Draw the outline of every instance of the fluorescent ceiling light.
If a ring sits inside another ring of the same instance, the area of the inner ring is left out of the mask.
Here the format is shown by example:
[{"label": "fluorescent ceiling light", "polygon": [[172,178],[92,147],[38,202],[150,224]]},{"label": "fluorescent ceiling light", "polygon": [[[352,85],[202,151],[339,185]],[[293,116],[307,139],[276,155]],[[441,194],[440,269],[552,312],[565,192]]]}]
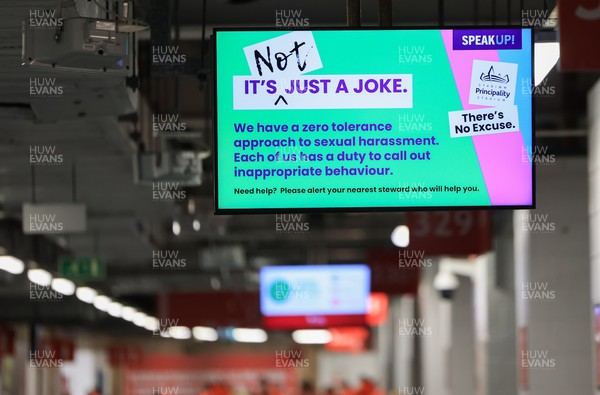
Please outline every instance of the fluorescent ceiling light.
[{"label": "fluorescent ceiling light", "polygon": [[195,214],[196,208],[195,200],[194,199],[190,199],[189,201],[188,199],[188,205],[187,210],[188,208],[188,213],[192,215]]},{"label": "fluorescent ceiling light", "polygon": [[560,46],[558,42],[542,42],[540,43],[535,43],[534,48],[534,85],[537,86],[542,83],[542,82],[557,63],[560,57]]},{"label": "fluorescent ceiling light", "polygon": [[168,333],[172,338],[181,340],[190,339],[192,335],[191,336],[191,332],[190,328],[183,326],[173,326],[168,329]]},{"label": "fluorescent ceiling light", "polygon": [[201,224],[199,220],[198,219],[194,219],[192,224],[194,231],[199,231],[201,228]]},{"label": "fluorescent ceiling light", "polygon": [[107,311],[109,315],[110,315],[114,317],[120,318],[122,314],[123,305],[120,303],[116,302],[112,302],[108,307]]},{"label": "fluorescent ceiling light", "polygon": [[105,312],[107,311],[109,306],[112,302],[112,300],[108,297],[103,295],[99,295],[94,298],[93,305],[99,310]]},{"label": "fluorescent ceiling light", "polygon": [[23,273],[24,269],[25,269],[25,265],[23,261],[13,256],[8,255],[0,256],[0,269],[12,274],[17,275]]},{"label": "fluorescent ceiling light", "polygon": [[295,342],[299,344],[327,344],[332,340],[332,336],[329,330],[322,329],[317,330],[297,330],[292,333],[292,337]]},{"label": "fluorescent ceiling light", "polygon": [[63,278],[54,278],[51,283],[51,287],[56,291],[64,295],[72,295],[75,293],[76,287],[73,281]]},{"label": "fluorescent ceiling light", "polygon": [[231,333],[233,340],[237,342],[252,343],[261,343],[266,342],[268,338],[267,334],[264,330],[260,329],[240,328],[234,328]]},{"label": "fluorescent ceiling light", "polygon": [[93,303],[95,298],[98,294],[97,291],[89,287],[78,287],[76,291],[76,297],[81,301],[87,303]]},{"label": "fluorescent ceiling light", "polygon": [[36,284],[40,286],[50,286],[52,282],[52,275],[47,271],[43,269],[29,269],[27,274],[28,278],[31,282]]},{"label": "fluorescent ceiling light", "polygon": [[133,318],[133,322],[136,326],[143,327],[146,323],[147,314],[146,314],[142,312],[139,312],[135,313]]},{"label": "fluorescent ceiling light", "polygon": [[195,339],[201,341],[214,341],[218,340],[218,332],[214,329],[209,327],[205,327],[197,326],[192,329],[192,334]]},{"label": "fluorescent ceiling light", "polygon": [[135,314],[138,311],[134,308],[129,306],[124,306],[121,312],[121,317],[125,320],[130,322],[133,321]]},{"label": "fluorescent ceiling light", "polygon": [[221,287],[221,281],[216,277],[212,277],[210,281],[211,287],[215,290],[219,290]]},{"label": "fluorescent ceiling light", "polygon": [[149,316],[145,318],[144,328],[150,331],[154,332],[159,330],[160,326],[159,321],[156,317]]},{"label": "fluorescent ceiling light", "polygon": [[394,245],[398,247],[404,248],[409,245],[410,238],[410,234],[408,226],[404,225],[398,225],[393,231],[391,235],[391,240]]},{"label": "fluorescent ceiling light", "polygon": [[175,236],[178,236],[181,232],[181,226],[179,222],[174,220],[172,223],[172,231]]}]

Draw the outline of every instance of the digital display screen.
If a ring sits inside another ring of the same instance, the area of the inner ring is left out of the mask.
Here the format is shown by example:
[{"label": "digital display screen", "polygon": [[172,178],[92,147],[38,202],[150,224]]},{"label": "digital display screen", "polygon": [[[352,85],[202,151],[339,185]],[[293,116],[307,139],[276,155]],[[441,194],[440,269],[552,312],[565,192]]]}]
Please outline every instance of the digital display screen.
[{"label": "digital display screen", "polygon": [[215,117],[216,213],[234,213],[312,211],[345,211],[505,207],[510,208],[534,207],[534,167],[532,161],[533,118],[532,101],[532,35],[530,29],[512,28],[465,29],[365,30],[215,30]]},{"label": "digital display screen", "polygon": [[359,264],[347,265],[273,266],[263,267],[260,271],[260,307],[266,327],[276,328],[328,327],[328,326],[365,324],[370,292],[370,270],[367,265]]}]

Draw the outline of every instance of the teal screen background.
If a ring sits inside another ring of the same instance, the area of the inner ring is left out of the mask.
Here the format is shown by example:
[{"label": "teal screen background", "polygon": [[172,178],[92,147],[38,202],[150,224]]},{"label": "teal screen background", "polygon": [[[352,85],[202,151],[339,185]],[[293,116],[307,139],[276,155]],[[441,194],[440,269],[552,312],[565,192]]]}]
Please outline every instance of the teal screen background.
[{"label": "teal screen background", "polygon": [[[233,76],[251,76],[251,71],[242,48],[289,33],[288,31],[216,31],[216,90],[217,210],[261,209],[265,210],[351,208],[454,207],[489,207],[491,203],[472,138],[450,138],[448,112],[463,110],[456,84],[440,30],[314,30],[313,35],[324,67],[302,75],[379,74],[412,74],[413,109],[302,109],[280,110],[233,110]],[[347,138],[354,137],[435,137],[439,145],[371,147],[313,147],[265,148],[244,151],[234,146],[235,140],[256,138],[265,139],[298,139]],[[341,152],[382,153],[403,151],[421,153],[430,152],[430,160],[370,161],[368,155],[364,163],[329,161],[316,162],[296,161],[234,163],[234,153],[254,153],[258,151],[265,156],[274,153],[337,154]],[[375,175],[300,177],[270,177],[266,180],[234,176],[234,169],[317,167],[389,167],[391,174],[385,176]],[[328,132],[244,133],[234,131],[235,123],[288,125],[297,124],[329,124],[334,123],[391,123],[392,131],[352,132]],[[520,51],[511,51],[510,61],[515,62],[531,76],[531,49],[525,48]],[[376,192],[380,187],[397,188],[392,192],[327,193],[327,188],[375,188]],[[465,193],[430,191],[438,185],[471,187],[475,190]],[[305,193],[280,193],[281,188],[306,189]],[[309,188],[326,188],[326,193],[308,193]],[[270,195],[256,192],[257,188],[275,189]],[[254,193],[235,193],[235,188],[254,191]],[[516,93],[524,96],[520,100],[529,100],[517,85]],[[413,61],[400,62],[400,54]],[[397,187],[408,187],[409,191],[398,191]],[[531,136],[532,132],[529,126],[527,135]]]}]

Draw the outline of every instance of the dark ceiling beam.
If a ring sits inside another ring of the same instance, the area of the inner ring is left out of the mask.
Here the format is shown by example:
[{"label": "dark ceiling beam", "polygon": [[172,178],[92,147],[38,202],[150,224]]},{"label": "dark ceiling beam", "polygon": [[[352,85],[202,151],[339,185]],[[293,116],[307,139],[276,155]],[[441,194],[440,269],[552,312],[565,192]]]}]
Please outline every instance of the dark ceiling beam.
[{"label": "dark ceiling beam", "polygon": [[361,4],[360,0],[347,0],[346,4],[347,8],[347,25],[350,27],[361,27]]},{"label": "dark ceiling beam", "polygon": [[[0,322],[23,323],[34,323],[38,325],[54,325],[63,328],[79,329],[83,328],[98,331],[104,333],[145,335],[152,336],[152,333],[131,323],[124,320],[112,317],[106,313],[99,311],[92,306],[81,302],[71,296],[59,301],[30,301],[27,295],[21,296],[2,296],[3,307],[0,311]],[[154,314],[153,310],[146,313]]]},{"label": "dark ceiling beam", "polygon": [[[171,38],[171,17],[170,2],[163,0],[151,0],[150,25],[150,48],[140,44],[140,51],[142,58],[148,59],[152,65],[151,67],[153,75],[177,75],[190,74],[197,75],[203,68],[203,64],[202,59],[190,56],[187,54],[185,63],[181,64],[157,64],[152,61],[152,53],[158,48],[172,45]],[[175,45],[179,45],[179,35],[177,29],[175,34],[176,40]],[[143,56],[142,50],[150,50],[149,54]],[[175,12],[174,18],[180,18]]]},{"label": "dark ceiling beam", "polygon": [[382,27],[392,27],[392,0],[379,0],[379,25]]},{"label": "dark ceiling beam", "polygon": [[69,255],[69,251],[62,248],[52,240],[42,235],[27,235],[23,234],[21,221],[7,218],[0,221],[0,247],[4,248],[7,254],[12,255],[24,261],[34,261],[41,267],[55,273],[58,265],[58,259],[62,256]]}]

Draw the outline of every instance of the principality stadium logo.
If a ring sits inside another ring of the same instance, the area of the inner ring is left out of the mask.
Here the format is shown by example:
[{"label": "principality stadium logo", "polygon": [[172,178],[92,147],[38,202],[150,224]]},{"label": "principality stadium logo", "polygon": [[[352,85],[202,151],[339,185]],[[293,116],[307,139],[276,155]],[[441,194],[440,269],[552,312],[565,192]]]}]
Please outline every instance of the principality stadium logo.
[{"label": "principality stadium logo", "polygon": [[507,73],[504,77],[500,74],[496,75],[493,66],[491,66],[487,74],[483,73],[481,73],[480,80],[486,82],[492,82],[497,83],[508,84],[509,80],[509,77]]}]

